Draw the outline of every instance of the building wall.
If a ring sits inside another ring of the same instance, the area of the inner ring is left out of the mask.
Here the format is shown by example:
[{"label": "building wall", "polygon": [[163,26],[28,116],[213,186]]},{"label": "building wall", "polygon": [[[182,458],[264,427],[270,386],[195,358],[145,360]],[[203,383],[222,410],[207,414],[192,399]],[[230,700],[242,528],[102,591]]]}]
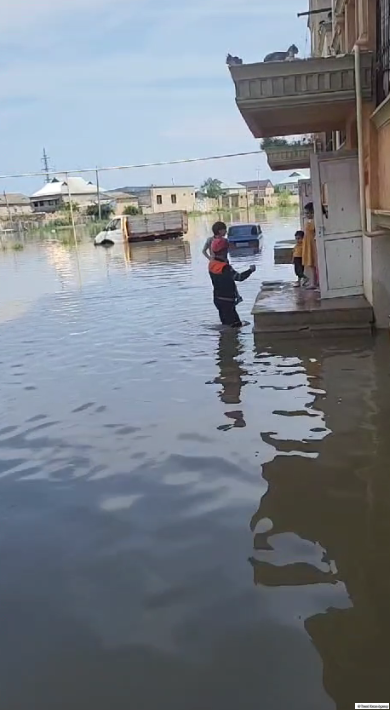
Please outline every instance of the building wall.
[{"label": "building wall", "polygon": [[298,183],[291,183],[285,182],[287,183],[280,183],[278,187],[280,191],[286,191],[290,192],[291,196],[298,195],[299,195],[299,188]]},{"label": "building wall", "polygon": [[[309,17],[308,24],[312,37],[312,56],[321,56],[321,46],[319,29],[320,29],[320,21],[326,19],[326,12],[324,15],[320,14],[313,14]],[[330,7],[331,3],[327,0],[309,0],[309,9],[312,11]]]},{"label": "building wall", "polygon": [[254,204],[254,197],[253,193],[247,192],[245,188],[242,190],[230,190],[224,195],[220,199],[220,207],[223,209],[246,209]]},{"label": "building wall", "polygon": [[[60,210],[62,205],[69,202],[69,198],[67,194],[59,196],[50,196],[40,199],[31,200],[32,209],[36,212],[54,213]],[[72,203],[77,203],[81,209],[85,209],[90,205],[97,203],[98,199],[97,194],[92,194],[89,193],[85,194],[77,194],[71,195]]]},{"label": "building wall", "polygon": [[378,209],[386,210],[390,211],[390,122],[378,129],[378,134],[377,136],[378,144]]},{"label": "building wall", "polygon": [[[363,104],[364,163],[365,173],[365,188],[368,223],[368,230],[375,229],[375,224],[371,218],[371,210],[379,210],[390,211],[390,97],[387,108],[382,109],[379,117],[375,102]],[[390,306],[390,230],[382,236],[363,237],[363,261],[364,291],[367,298],[374,308],[376,323],[379,328],[387,328],[389,324]],[[336,50],[352,52],[357,41],[362,50],[376,51],[376,0],[349,0],[346,6],[344,18],[334,18],[335,39],[333,45]],[[346,122],[346,149],[357,150],[356,110],[354,106],[351,110]],[[315,56],[318,45],[317,25],[314,20],[309,23],[312,31],[312,51]],[[311,10],[317,5],[317,0],[311,0]]]},{"label": "building wall", "polygon": [[169,187],[154,187],[149,189],[150,197],[150,204],[149,209],[154,213],[181,210],[191,212],[195,210],[195,187],[182,187],[173,185]]},{"label": "building wall", "polygon": [[195,201],[195,211],[200,212],[207,214],[208,213],[212,213],[218,211],[218,200],[213,198],[203,197],[198,197]]},{"label": "building wall", "polygon": [[[77,203],[81,208],[85,208],[90,205],[97,203],[98,199],[97,193],[89,193],[85,194],[77,194],[71,195],[71,199],[72,203]],[[69,203],[69,198],[66,193],[62,198],[65,203]]]},{"label": "building wall", "polygon": [[[372,301],[374,308],[377,327],[382,328],[389,328],[390,304],[390,280],[389,276],[390,270],[390,234],[384,236],[371,238],[371,257],[372,279]],[[366,294],[368,298],[370,294]]]},{"label": "building wall", "polygon": [[114,215],[116,216],[120,216],[124,214],[124,210],[128,207],[130,206],[138,208],[139,206],[139,202],[137,198],[133,198],[129,197],[129,199],[121,199],[116,201],[115,204],[115,210]]},{"label": "building wall", "polygon": [[52,213],[56,212],[60,208],[63,203],[62,197],[54,197],[46,198],[42,199],[32,200],[31,203],[33,211],[43,213]]},{"label": "building wall", "polygon": [[0,207],[0,219],[9,219],[10,216],[13,217],[30,215],[32,213],[32,209],[30,205],[26,204],[17,205],[13,204],[9,204],[9,208],[5,205],[1,204]]}]

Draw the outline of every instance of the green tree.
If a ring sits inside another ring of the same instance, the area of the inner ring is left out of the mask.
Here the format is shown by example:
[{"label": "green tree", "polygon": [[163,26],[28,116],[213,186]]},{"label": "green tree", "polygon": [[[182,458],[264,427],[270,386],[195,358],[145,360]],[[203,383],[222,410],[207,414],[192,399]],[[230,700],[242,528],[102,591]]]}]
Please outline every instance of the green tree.
[{"label": "green tree", "polygon": [[64,202],[60,207],[60,211],[66,213],[66,214],[70,214],[70,208],[72,204],[72,209],[75,213],[80,211],[80,207],[78,203],[72,201],[72,203],[68,202]]},{"label": "green tree", "polygon": [[123,213],[123,215],[128,215],[133,216],[137,215],[142,214],[142,210],[138,207],[134,205],[128,205],[124,208]]},{"label": "green tree", "polygon": [[268,148],[279,147],[283,147],[288,145],[288,141],[286,139],[282,138],[264,138],[261,142],[261,146],[262,150],[266,150]]},{"label": "green tree", "polygon": [[291,204],[291,199],[290,201],[291,193],[287,190],[283,190],[278,193],[278,197],[277,199],[279,208],[285,208],[290,206]]},{"label": "green tree", "polygon": [[[100,207],[100,212],[102,220],[108,220],[114,214],[115,210],[114,206],[110,203],[103,203]],[[96,204],[89,205],[86,211],[87,216],[94,217],[95,219],[99,219],[99,205],[95,203]]]},{"label": "green tree", "polygon": [[202,185],[201,188],[201,192],[209,198],[216,199],[222,196],[224,192],[221,181],[217,179],[209,177]]}]

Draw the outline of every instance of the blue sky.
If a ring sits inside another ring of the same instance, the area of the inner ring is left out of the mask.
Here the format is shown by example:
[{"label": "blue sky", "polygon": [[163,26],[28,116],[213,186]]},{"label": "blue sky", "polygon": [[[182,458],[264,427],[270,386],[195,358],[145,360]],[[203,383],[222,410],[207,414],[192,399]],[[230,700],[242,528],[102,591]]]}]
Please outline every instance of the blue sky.
[{"label": "blue sky", "polygon": [[[1,22],[1,59],[0,102],[1,107],[0,170],[2,174],[39,170],[42,147],[46,147],[54,169],[150,162],[253,150],[259,148],[235,107],[234,87],[225,64],[226,53],[238,54],[247,62],[260,61],[267,52],[286,49],[294,41],[304,57],[309,51],[305,18],[297,19],[297,12],[307,10],[307,0],[197,0],[192,4],[177,0],[65,0],[0,0]],[[198,184],[208,175],[228,181],[256,179],[258,168],[264,178],[270,174],[263,155],[209,163],[106,174],[101,185],[108,188],[127,184],[176,183]],[[0,189],[28,192],[37,187],[40,181],[8,180]]]}]

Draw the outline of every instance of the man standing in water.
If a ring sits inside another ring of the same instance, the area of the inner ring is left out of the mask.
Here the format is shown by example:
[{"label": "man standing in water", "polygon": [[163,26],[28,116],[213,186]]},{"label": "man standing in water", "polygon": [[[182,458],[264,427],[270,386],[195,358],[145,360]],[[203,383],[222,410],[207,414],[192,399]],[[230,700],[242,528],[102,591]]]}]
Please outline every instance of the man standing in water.
[{"label": "man standing in water", "polygon": [[219,313],[220,319],[222,324],[232,327],[241,327],[242,324],[236,309],[238,299],[235,281],[245,281],[250,275],[256,271],[256,266],[252,266],[244,272],[240,273],[236,272],[228,262],[228,241],[223,237],[216,237],[211,244],[211,252],[212,256],[209,263],[209,272],[214,291],[214,303]]}]

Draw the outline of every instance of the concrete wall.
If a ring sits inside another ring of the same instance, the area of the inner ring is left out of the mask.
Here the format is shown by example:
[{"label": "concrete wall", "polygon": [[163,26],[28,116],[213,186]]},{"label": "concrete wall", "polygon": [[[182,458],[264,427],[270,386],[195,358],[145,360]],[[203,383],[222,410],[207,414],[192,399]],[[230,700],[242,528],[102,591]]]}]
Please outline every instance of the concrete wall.
[{"label": "concrete wall", "polygon": [[115,206],[115,211],[114,216],[120,216],[124,214],[124,211],[127,207],[132,206],[138,208],[139,206],[138,199],[129,197],[129,199],[121,199],[116,201]]},{"label": "concrete wall", "polygon": [[253,193],[248,192],[244,189],[239,191],[229,191],[224,195],[220,198],[219,203],[221,209],[244,209],[248,207],[253,206],[254,202],[254,197]]},{"label": "concrete wall", "polygon": [[388,236],[376,237],[371,239],[372,271],[373,303],[377,327],[382,328],[389,328],[390,304],[390,232]]},{"label": "concrete wall", "polygon": [[[150,188],[151,209],[153,213],[181,210],[191,212],[195,210],[195,187],[175,186],[173,185],[169,187],[156,187]],[[172,200],[175,195],[176,201]],[[161,204],[158,198],[159,196],[161,199]]]},{"label": "concrete wall", "polygon": [[26,204],[20,205],[10,204],[9,208],[5,205],[0,205],[0,219],[8,220],[10,215],[12,217],[29,215],[32,214],[32,209],[30,205]]},{"label": "concrete wall", "polygon": [[386,210],[390,210],[390,122],[378,129],[378,133],[377,137],[378,143],[378,194],[379,200],[378,209]]}]

